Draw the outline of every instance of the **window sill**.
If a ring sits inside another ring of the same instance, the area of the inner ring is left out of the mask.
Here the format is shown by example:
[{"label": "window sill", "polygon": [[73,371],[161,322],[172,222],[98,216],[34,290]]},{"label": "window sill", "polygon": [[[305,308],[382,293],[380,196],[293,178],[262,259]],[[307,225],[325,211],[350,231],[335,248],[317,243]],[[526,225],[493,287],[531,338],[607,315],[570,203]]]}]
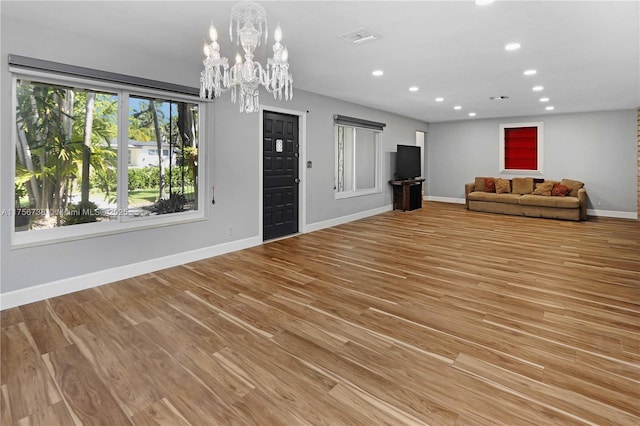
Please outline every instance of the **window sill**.
[{"label": "window sill", "polygon": [[193,212],[174,213],[169,217],[161,217],[155,216],[130,220],[83,224],[47,229],[16,232],[12,230],[11,249],[19,249],[67,242],[88,239],[119,234],[128,232],[158,228],[174,225],[203,221],[207,219],[203,211]]},{"label": "window sill", "polygon": [[522,176],[543,176],[543,174],[541,170],[526,170],[510,169],[500,170],[499,174],[505,176],[513,175],[517,177]]}]

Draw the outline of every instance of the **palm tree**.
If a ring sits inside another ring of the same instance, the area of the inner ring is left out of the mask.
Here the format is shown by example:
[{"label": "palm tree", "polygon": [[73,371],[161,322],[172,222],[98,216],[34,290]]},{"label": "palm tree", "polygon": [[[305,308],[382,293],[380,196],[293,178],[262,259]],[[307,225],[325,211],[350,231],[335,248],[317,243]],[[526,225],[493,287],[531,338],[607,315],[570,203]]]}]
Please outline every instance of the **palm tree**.
[{"label": "palm tree", "polygon": [[[89,167],[99,170],[115,166],[116,152],[110,148],[109,141],[116,133],[116,120],[113,111],[115,103],[113,95],[90,93],[63,87],[18,80],[17,101],[17,126],[18,142],[16,146],[16,183],[25,185],[32,206],[48,213],[52,209],[60,212],[69,205],[78,175],[82,180],[82,200],[88,200]],[[95,116],[96,95],[103,105],[100,114]],[[93,150],[101,155],[90,155]],[[60,226],[59,213],[56,225]]]},{"label": "palm tree", "polygon": [[197,170],[198,162],[197,133],[197,108],[194,108],[193,104],[189,104],[184,102],[179,102],[177,110],[178,114],[177,121],[178,133],[180,138],[181,144],[180,148],[182,157],[185,160],[184,165],[189,169],[194,187],[195,194],[197,194]]},{"label": "palm tree", "polygon": [[81,190],[81,202],[86,204],[89,200],[90,178],[91,147],[93,120],[95,104],[95,92],[87,92],[87,98],[85,112],[84,132],[82,152],[82,167]]},{"label": "palm tree", "polygon": [[164,125],[164,114],[156,106],[157,101],[152,99],[134,98],[129,98],[139,101],[139,110],[134,110],[130,113],[129,120],[129,138],[143,141],[150,141],[155,139],[157,148],[159,192],[158,200],[166,198],[165,187],[165,176],[162,151],[163,133],[161,123],[161,119]]},{"label": "palm tree", "polygon": [[166,199],[165,186],[165,175],[164,170],[163,159],[162,140],[163,140],[158,118],[158,113],[155,104],[155,100],[149,100],[149,110],[151,113],[155,132],[156,138],[158,161],[159,183],[159,195],[158,200]]}]

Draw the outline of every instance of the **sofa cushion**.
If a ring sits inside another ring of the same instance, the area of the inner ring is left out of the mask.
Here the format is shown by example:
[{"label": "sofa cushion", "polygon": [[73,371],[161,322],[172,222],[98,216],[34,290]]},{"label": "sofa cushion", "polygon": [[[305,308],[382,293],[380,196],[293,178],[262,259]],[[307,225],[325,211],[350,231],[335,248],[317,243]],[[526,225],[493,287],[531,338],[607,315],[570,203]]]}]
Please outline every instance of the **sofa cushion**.
[{"label": "sofa cushion", "polygon": [[485,189],[485,177],[476,177],[475,180],[475,191],[484,191]]},{"label": "sofa cushion", "polygon": [[520,178],[516,177],[512,179],[512,192],[519,194],[529,194],[533,192],[534,188],[534,183],[533,178]]},{"label": "sofa cushion", "polygon": [[484,179],[485,183],[485,187],[484,191],[488,193],[495,193],[495,180],[492,178],[486,178]]},{"label": "sofa cushion", "polygon": [[495,192],[500,194],[507,193],[511,193],[511,188],[510,181],[507,179],[496,179],[495,182]]},{"label": "sofa cushion", "polygon": [[504,193],[503,194],[491,193],[480,191],[473,191],[468,196],[469,201],[484,201],[501,203],[512,204],[517,204],[518,200],[521,196],[520,194]]},{"label": "sofa cushion", "polygon": [[560,183],[556,184],[554,184],[551,194],[553,196],[559,196],[563,197],[569,195],[571,192],[571,188],[568,187]]},{"label": "sofa cushion", "polygon": [[567,179],[562,179],[561,184],[571,189],[571,193],[569,195],[574,197],[578,195],[577,194],[578,190],[584,186],[584,183],[579,181]]},{"label": "sofa cushion", "polygon": [[536,188],[533,192],[532,194],[535,195],[551,196],[551,192],[555,183],[556,182],[548,181],[544,181],[546,182],[536,184]]},{"label": "sofa cushion", "polygon": [[526,205],[544,207],[569,208],[579,208],[579,201],[577,197],[573,197],[569,196],[565,197],[553,197],[541,196],[530,194],[521,195],[518,200],[518,204],[522,205]]},{"label": "sofa cushion", "polygon": [[475,180],[475,191],[485,191],[485,177],[476,177]]}]

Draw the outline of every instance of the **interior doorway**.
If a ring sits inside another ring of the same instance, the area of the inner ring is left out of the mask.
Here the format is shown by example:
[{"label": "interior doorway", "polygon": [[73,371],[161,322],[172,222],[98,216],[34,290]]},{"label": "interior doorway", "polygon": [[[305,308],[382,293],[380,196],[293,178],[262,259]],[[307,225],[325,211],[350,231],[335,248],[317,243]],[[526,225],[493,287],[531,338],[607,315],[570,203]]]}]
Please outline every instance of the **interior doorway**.
[{"label": "interior doorway", "polygon": [[[425,132],[421,131],[416,131],[416,146],[421,147],[421,177],[426,179],[425,172],[425,159],[426,155],[425,148]],[[423,186],[422,195],[424,196],[425,191],[424,189],[425,185],[421,185]]]}]

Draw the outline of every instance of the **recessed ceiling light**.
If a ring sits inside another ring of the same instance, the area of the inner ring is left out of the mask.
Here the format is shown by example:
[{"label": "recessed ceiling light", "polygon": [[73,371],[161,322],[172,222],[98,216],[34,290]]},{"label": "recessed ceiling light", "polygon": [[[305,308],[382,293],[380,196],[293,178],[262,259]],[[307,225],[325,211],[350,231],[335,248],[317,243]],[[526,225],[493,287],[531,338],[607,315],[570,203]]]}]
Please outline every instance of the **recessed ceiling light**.
[{"label": "recessed ceiling light", "polygon": [[385,73],[381,70],[374,70],[372,73],[373,76],[381,76]]},{"label": "recessed ceiling light", "polygon": [[520,49],[521,45],[518,43],[515,42],[505,45],[505,50],[510,51],[514,51]]},{"label": "recessed ceiling light", "polygon": [[442,97],[439,97],[435,98],[435,101],[438,102],[443,102],[444,100],[444,98]]},{"label": "recessed ceiling light", "polygon": [[551,111],[555,109],[555,107],[553,106],[548,106],[544,108],[546,109],[544,110]]},{"label": "recessed ceiling light", "polygon": [[454,106],[454,110],[460,110],[462,107],[458,105],[456,106]]},{"label": "recessed ceiling light", "polygon": [[413,86],[409,88],[409,91],[414,92],[416,92],[420,89],[416,86]]},{"label": "recessed ceiling light", "polygon": [[479,6],[485,6],[490,4],[494,2],[496,0],[475,0],[475,4]]},{"label": "recessed ceiling light", "polygon": [[545,103],[543,102],[548,102],[550,99],[547,97],[543,97],[538,101]]},{"label": "recessed ceiling light", "polygon": [[535,86],[531,89],[534,91],[540,91],[544,90],[544,87],[542,86]]},{"label": "recessed ceiling light", "polygon": [[475,117],[476,115],[476,113],[474,112],[470,112],[468,115],[471,117]]},{"label": "recessed ceiling light", "polygon": [[537,74],[537,70],[533,69],[529,69],[524,71],[524,75],[529,76],[531,76]]}]

